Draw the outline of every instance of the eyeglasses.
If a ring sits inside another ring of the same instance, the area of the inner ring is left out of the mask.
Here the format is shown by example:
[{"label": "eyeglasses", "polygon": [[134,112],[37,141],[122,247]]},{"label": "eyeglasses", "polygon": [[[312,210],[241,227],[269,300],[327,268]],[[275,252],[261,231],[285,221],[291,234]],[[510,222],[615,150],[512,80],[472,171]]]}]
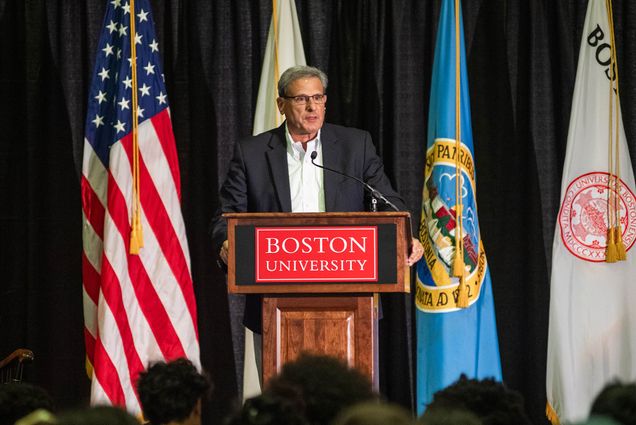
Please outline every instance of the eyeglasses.
[{"label": "eyeglasses", "polygon": [[326,102],[326,94],[316,94],[310,96],[306,95],[290,96],[282,96],[283,98],[288,99],[295,105],[304,105],[308,103],[310,99],[314,101],[314,103],[318,104],[322,104]]}]

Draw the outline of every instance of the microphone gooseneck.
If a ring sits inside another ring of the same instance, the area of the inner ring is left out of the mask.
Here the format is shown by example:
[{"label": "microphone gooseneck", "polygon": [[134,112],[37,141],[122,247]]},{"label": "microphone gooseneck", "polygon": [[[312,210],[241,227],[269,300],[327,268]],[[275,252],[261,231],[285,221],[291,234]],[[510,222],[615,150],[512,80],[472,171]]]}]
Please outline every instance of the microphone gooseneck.
[{"label": "microphone gooseneck", "polygon": [[381,200],[387,205],[396,211],[401,211],[380,192],[362,180],[358,178],[316,163],[315,160],[317,156],[317,151],[312,151],[311,155],[310,153],[311,162],[314,166],[343,176],[354,180],[362,184],[365,189],[370,193],[373,198]]}]

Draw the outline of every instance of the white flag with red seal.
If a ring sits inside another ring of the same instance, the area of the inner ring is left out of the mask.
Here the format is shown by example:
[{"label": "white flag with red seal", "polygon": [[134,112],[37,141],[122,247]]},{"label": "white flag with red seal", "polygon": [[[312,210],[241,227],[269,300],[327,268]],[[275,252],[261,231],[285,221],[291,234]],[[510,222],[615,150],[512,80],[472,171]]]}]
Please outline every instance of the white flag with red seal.
[{"label": "white flag with red seal", "polygon": [[[633,247],[636,236],[636,198],[634,194],[634,177],[620,111],[618,79],[611,20],[605,0],[590,0],[583,31],[572,106],[561,188],[561,201],[553,245],[546,391],[548,400],[547,413],[553,424],[583,420],[587,417],[594,398],[606,384],[616,379],[636,381],[636,311],[633,307],[636,300],[636,256]],[[622,246],[624,261],[616,258]]]}]

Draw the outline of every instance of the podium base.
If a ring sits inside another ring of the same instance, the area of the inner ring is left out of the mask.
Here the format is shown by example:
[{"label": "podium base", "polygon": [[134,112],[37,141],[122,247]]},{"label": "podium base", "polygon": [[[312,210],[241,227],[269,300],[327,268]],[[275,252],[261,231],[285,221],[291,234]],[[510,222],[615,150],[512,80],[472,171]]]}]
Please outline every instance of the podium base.
[{"label": "podium base", "polygon": [[377,294],[343,295],[294,294],[289,296],[283,295],[263,295],[263,381],[266,385],[267,381],[278,373],[284,364],[294,360],[303,352],[328,355],[339,358],[368,376],[373,384],[375,390],[379,390],[378,373],[378,333]]}]

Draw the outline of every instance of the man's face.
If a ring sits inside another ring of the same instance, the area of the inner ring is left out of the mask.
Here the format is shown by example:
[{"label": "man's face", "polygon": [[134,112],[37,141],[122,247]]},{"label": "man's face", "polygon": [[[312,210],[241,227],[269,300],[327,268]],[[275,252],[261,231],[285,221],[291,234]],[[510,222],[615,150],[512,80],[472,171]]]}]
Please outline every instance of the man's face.
[{"label": "man's face", "polygon": [[[293,99],[281,98],[280,96],[277,100],[278,107],[280,112],[286,116],[287,126],[291,136],[304,141],[309,141],[316,137],[318,130],[323,127],[326,103],[318,104],[311,98],[307,103],[299,105],[295,103]],[[319,78],[312,77],[298,79],[294,81],[288,86],[286,96],[291,97],[302,95],[311,96],[324,93],[324,89]]]}]

